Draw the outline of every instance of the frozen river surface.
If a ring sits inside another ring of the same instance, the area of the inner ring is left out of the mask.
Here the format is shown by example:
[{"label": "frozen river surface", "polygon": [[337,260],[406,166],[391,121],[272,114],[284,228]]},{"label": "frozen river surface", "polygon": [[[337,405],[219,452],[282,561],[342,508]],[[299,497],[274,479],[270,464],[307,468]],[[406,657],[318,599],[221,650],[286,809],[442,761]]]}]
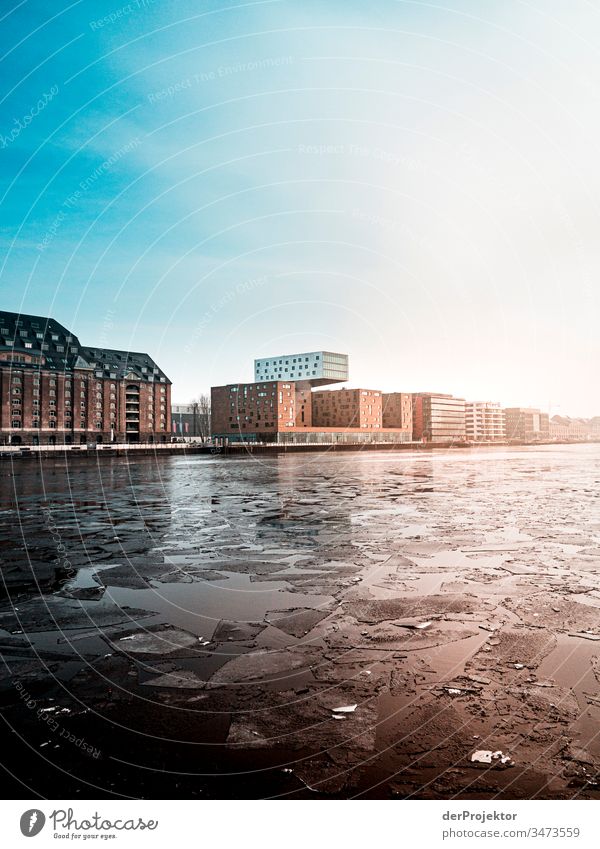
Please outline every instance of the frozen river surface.
[{"label": "frozen river surface", "polygon": [[[249,457],[142,458],[57,461],[4,460],[0,472],[3,598],[0,609],[1,709],[11,734],[7,758],[20,799],[19,781],[45,796],[252,796],[533,797],[596,796],[600,755],[600,445],[581,445],[430,453],[355,452]],[[502,751],[508,758],[485,764],[471,760],[476,750]]]}]

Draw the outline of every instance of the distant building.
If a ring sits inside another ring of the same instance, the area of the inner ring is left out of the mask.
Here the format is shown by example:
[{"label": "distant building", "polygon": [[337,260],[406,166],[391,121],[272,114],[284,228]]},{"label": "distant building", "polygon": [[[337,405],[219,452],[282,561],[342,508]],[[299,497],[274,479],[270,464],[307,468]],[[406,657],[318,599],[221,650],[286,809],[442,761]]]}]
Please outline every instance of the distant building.
[{"label": "distant building", "polygon": [[296,354],[287,354],[254,360],[254,374],[256,382],[277,380],[290,381],[305,381],[311,386],[320,386],[338,382],[343,382],[349,380],[348,361],[348,355],[323,351]]},{"label": "distant building", "polygon": [[392,392],[394,393],[383,393],[382,399],[383,427],[388,428],[397,428],[408,431],[412,436],[412,396],[410,393]]},{"label": "distant building", "polygon": [[506,422],[504,409],[497,402],[466,402],[465,409],[466,436],[468,441],[481,441],[485,442],[496,441],[502,441],[506,439]]},{"label": "distant building", "polygon": [[2,311],[0,315],[0,430],[3,443],[30,445],[168,441],[171,429],[170,395],[171,382],[148,354],[118,350],[83,346],[73,333],[52,318]]},{"label": "distant building", "polygon": [[600,416],[595,416],[588,420],[591,435],[595,438],[600,438]]},{"label": "distant building", "polygon": [[589,439],[593,434],[591,421],[583,419],[556,415],[549,420],[549,434],[551,439],[558,440],[574,440],[583,441]]},{"label": "distant building", "polygon": [[548,414],[541,413],[539,409],[535,408],[512,407],[510,408],[505,408],[506,432],[507,439],[528,441],[541,440],[549,438],[550,432]]},{"label": "distant building", "polygon": [[359,428],[382,429],[382,393],[376,390],[358,389],[340,389],[336,390],[314,391],[312,395],[312,427]]},{"label": "distant building", "polygon": [[191,404],[175,404],[171,406],[172,435],[184,437],[201,437],[205,434],[201,431],[199,406],[196,402]]},{"label": "distant building", "polygon": [[413,397],[413,441],[438,442],[464,441],[466,437],[465,400],[448,394],[436,393],[415,393]]}]

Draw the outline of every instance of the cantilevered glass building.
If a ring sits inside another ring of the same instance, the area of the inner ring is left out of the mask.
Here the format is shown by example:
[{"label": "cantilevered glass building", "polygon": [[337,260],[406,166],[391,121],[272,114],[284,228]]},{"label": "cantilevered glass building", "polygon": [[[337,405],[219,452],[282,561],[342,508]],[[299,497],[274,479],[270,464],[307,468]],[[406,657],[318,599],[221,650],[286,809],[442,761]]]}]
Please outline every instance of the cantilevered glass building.
[{"label": "cantilevered glass building", "polygon": [[292,381],[304,381],[314,387],[347,381],[349,377],[348,366],[348,355],[324,351],[295,354],[286,354],[254,360],[254,378],[256,382],[277,380]]}]

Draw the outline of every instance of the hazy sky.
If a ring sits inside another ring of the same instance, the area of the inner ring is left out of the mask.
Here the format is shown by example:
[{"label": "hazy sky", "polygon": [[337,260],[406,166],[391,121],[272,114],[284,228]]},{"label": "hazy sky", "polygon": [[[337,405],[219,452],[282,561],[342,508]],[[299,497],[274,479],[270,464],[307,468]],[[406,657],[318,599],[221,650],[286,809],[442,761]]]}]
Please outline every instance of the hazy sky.
[{"label": "hazy sky", "polygon": [[600,10],[584,0],[452,0],[443,4],[394,0],[269,0],[239,4],[180,0],[5,1],[0,7],[1,308],[51,315],[75,331],[84,344],[149,351],[173,381],[173,401],[185,401],[214,384],[252,379],[254,356],[322,348],[350,353],[351,384],[372,388],[447,391],[473,399],[537,405],[565,415],[600,415],[599,355],[600,203]]}]

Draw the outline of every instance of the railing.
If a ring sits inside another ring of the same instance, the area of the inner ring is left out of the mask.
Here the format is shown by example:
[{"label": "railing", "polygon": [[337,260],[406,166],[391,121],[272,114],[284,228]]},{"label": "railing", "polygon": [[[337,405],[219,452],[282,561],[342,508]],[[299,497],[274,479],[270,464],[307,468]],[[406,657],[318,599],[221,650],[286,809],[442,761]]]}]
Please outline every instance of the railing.
[{"label": "railing", "polygon": [[123,450],[155,449],[159,450],[170,449],[181,450],[202,445],[202,443],[184,443],[158,442],[132,443],[123,442],[119,443],[95,443],[90,446],[86,444],[60,444],[52,445],[48,444],[27,446],[17,445],[0,445],[0,453],[23,454],[39,452],[61,452],[74,450],[78,451]]}]

